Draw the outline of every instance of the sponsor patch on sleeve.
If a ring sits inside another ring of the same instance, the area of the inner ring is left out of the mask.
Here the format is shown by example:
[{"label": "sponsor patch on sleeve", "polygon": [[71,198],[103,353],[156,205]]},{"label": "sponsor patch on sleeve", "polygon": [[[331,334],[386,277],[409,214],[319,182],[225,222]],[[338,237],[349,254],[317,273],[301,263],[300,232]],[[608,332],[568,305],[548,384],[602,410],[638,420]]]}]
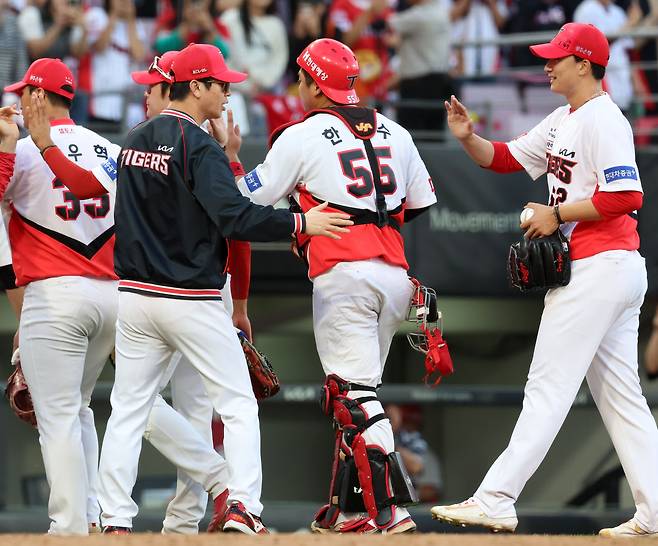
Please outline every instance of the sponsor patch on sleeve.
[{"label": "sponsor patch on sleeve", "polygon": [[262,187],[262,183],[257,173],[256,168],[245,175],[244,180],[246,185],[250,192],[254,193],[253,192]]},{"label": "sponsor patch on sleeve", "polygon": [[605,183],[610,183],[619,180],[629,179],[632,180],[638,180],[638,176],[636,167],[631,166],[616,166],[604,170]]},{"label": "sponsor patch on sleeve", "polygon": [[115,161],[113,158],[109,158],[101,164],[101,167],[112,181],[116,181],[117,177],[117,166]]}]

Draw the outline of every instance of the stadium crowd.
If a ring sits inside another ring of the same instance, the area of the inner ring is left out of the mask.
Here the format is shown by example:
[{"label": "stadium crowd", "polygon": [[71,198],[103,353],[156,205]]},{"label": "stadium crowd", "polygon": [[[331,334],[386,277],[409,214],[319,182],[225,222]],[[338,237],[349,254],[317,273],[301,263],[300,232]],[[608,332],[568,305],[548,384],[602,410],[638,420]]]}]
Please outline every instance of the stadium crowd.
[{"label": "stadium crowd", "polygon": [[[217,44],[233,68],[250,73],[247,82],[237,86],[230,101],[245,133],[264,134],[278,124],[302,116],[301,102],[293,95],[297,76],[296,57],[305,46],[321,35],[340,39],[356,52],[361,68],[358,95],[370,103],[385,107],[412,131],[435,131],[443,125],[442,101],[466,82],[500,80],[501,70],[516,83],[546,85],[540,71],[543,61],[532,56],[526,47],[461,46],[474,40],[496,39],[500,34],[555,30],[568,21],[591,22],[609,34],[658,24],[658,0],[157,0],[0,0],[0,87],[19,79],[31,61],[41,57],[62,57],[78,77],[78,90],[72,116],[80,123],[99,122],[121,131],[145,117],[139,88],[130,80],[130,71],[141,66],[154,55],[181,49],[191,42]],[[622,110],[646,125],[657,115],[658,73],[656,65],[656,40],[623,38],[613,42],[606,81],[607,90]],[[16,97],[4,96],[3,105],[14,102]]]}]

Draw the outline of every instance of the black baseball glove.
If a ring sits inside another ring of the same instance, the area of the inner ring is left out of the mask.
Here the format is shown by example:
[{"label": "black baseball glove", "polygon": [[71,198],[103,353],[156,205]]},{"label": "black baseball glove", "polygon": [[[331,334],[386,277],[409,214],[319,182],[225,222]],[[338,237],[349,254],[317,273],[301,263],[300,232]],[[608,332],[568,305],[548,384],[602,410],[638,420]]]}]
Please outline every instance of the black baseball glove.
[{"label": "black baseball glove", "polygon": [[508,260],[508,274],[511,284],[523,291],[553,288],[567,285],[570,281],[571,269],[569,242],[559,229],[550,236],[531,239],[523,238],[518,242],[511,245]]}]

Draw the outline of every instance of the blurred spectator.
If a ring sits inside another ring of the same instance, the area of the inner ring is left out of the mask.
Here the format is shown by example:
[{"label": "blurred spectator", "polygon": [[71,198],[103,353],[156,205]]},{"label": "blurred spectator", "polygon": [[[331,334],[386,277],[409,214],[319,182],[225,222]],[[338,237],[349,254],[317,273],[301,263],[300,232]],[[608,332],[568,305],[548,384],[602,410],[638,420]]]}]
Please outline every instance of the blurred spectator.
[{"label": "blurred spectator", "polygon": [[391,29],[399,34],[399,83],[401,101],[416,100],[431,101],[431,105],[414,106],[401,103],[398,109],[397,121],[408,130],[443,131],[445,123],[445,110],[442,103],[454,93],[453,81],[449,74],[450,64],[450,14],[442,0],[407,0],[409,6],[406,10],[391,15],[388,22]]},{"label": "blurred spectator", "polygon": [[[456,45],[460,43],[477,40],[494,39],[498,38],[499,31],[507,19],[508,13],[505,0],[454,0],[452,11],[455,22],[453,29],[453,39]],[[495,46],[470,46],[459,49],[459,63],[458,72],[465,77],[484,76],[494,73],[499,67],[499,48]]]},{"label": "blurred spectator", "polygon": [[[30,60],[46,57],[62,59],[71,69],[77,80],[78,77],[78,62],[89,50],[87,31],[84,20],[84,16],[80,0],[32,0],[32,4],[27,6],[18,17],[18,22],[23,38],[26,43]],[[71,117],[78,123],[86,123],[88,115],[88,94],[83,90],[77,89],[70,112]]]},{"label": "blurred spectator", "polygon": [[80,64],[79,87],[90,94],[89,110],[93,120],[119,122],[124,116],[124,98],[122,93],[129,89],[132,81],[130,75],[132,61],[141,62],[145,55],[146,31],[136,20],[135,6],[131,0],[105,0],[105,9],[98,7],[92,7],[85,14],[85,21],[87,26],[91,51],[88,57]]},{"label": "blurred spectator", "polygon": [[161,54],[168,51],[181,50],[191,43],[202,43],[213,44],[221,50],[223,55],[228,58],[231,53],[229,44],[232,31],[219,18],[218,7],[222,2],[207,0],[182,0],[178,9],[170,3],[166,6],[156,24],[159,31],[154,43],[154,48],[157,53]]},{"label": "blurred spectator", "polygon": [[441,495],[442,485],[440,466],[437,455],[432,452],[419,430],[422,425],[422,410],[419,406],[413,405],[400,406],[395,404],[388,404],[385,410],[394,434],[395,448],[399,453],[418,493],[420,502],[433,502],[439,499]]},{"label": "blurred spectator", "polygon": [[[26,47],[19,28],[16,15],[10,8],[8,0],[0,0],[0,94],[6,85],[20,80],[27,69],[28,64]],[[11,103],[14,97],[10,97],[6,102],[3,99],[3,104]]]},{"label": "blurred spectator", "polygon": [[289,36],[289,57],[287,70],[287,74],[289,81],[293,82],[297,81],[298,66],[296,62],[297,57],[304,49],[308,45],[313,41],[323,36],[324,20],[326,13],[326,6],[322,0],[302,0],[297,3],[292,26]]},{"label": "blurred spectator", "polygon": [[[642,11],[637,1],[633,0],[628,9],[628,14],[619,6],[614,4],[613,0],[583,0],[574,13],[574,21],[593,24],[606,34],[626,31],[638,25],[642,18]],[[634,41],[629,38],[621,38],[611,41],[609,63],[606,70],[604,85],[613,100],[623,112],[627,112],[631,105],[633,98],[633,86],[630,59],[628,50],[634,48]]]},{"label": "blurred spectator", "polygon": [[23,38],[26,43],[29,55],[31,61],[43,57],[60,58],[69,64],[72,69],[76,67],[76,63],[70,61],[71,56],[78,59],[88,52],[88,44],[82,9],[79,1],[69,0],[33,0],[32,5],[26,6],[19,16],[18,22]]},{"label": "blurred spectator", "polygon": [[377,101],[383,101],[386,97],[388,86],[388,81],[391,77],[389,62],[389,33],[386,22],[392,11],[388,0],[333,0],[329,12],[327,26],[327,35],[345,43],[354,51],[360,66],[360,77],[357,82],[356,89],[361,101],[366,103],[373,99]]},{"label": "blurred spectator", "polygon": [[[639,68],[633,71],[637,98],[642,101],[642,111],[640,115],[648,116],[642,120],[638,120],[638,124],[648,122],[655,128],[658,121],[658,103],[648,95],[658,95],[658,69],[654,68]],[[635,40],[635,49],[632,60],[655,64],[658,57],[658,43],[656,39],[641,38]],[[643,18],[637,27],[658,26],[658,0],[640,0],[639,4],[642,10]],[[658,145],[658,133],[651,138],[647,136],[641,138]],[[641,136],[636,134],[637,144],[639,144]]]},{"label": "blurred spectator", "polygon": [[262,93],[280,91],[277,87],[281,80],[288,64],[289,49],[286,29],[276,10],[276,4],[271,0],[243,0],[240,8],[226,11],[221,17],[223,22],[231,29],[232,45],[234,52],[229,62],[232,68],[249,73],[249,77],[244,84],[239,84],[234,87],[252,97]]},{"label": "blurred spectator", "polygon": [[[518,0],[511,6],[509,18],[505,26],[505,31],[509,33],[533,32],[557,30],[564,24],[572,20],[573,13],[580,0]],[[527,45],[511,47],[510,62],[511,66],[523,66],[544,65],[545,61],[533,55]]]}]

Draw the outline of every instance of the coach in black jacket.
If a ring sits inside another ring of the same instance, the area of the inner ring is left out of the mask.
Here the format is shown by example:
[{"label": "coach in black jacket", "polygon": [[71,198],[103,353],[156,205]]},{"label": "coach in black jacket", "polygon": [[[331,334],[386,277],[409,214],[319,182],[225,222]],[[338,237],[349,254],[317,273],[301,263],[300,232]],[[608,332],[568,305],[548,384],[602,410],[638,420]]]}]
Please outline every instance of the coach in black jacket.
[{"label": "coach in black jacket", "polygon": [[251,388],[246,365],[232,322],[222,303],[219,289],[224,285],[227,254],[226,238],[260,241],[283,240],[298,232],[336,237],[351,224],[347,215],[321,212],[322,205],[303,215],[255,205],[238,192],[233,175],[242,173],[240,164],[230,164],[219,144],[198,126],[208,119],[219,118],[229,95],[229,83],[244,81],[247,75],[229,70],[215,46],[191,44],[177,55],[172,68],[172,85],[169,108],[129,133],[119,159],[115,220],[116,227],[115,270],[120,279],[119,317],[117,323],[115,384],[111,396],[112,410],[101,452],[99,497],[105,531],[118,534],[130,532],[137,507],[130,497],[135,482],[142,437],[162,374],[172,352],[179,349],[199,372],[217,413],[221,415],[225,426],[225,454],[231,470],[229,504],[223,529],[252,534],[267,533],[260,519],[261,468],[258,410]]}]

